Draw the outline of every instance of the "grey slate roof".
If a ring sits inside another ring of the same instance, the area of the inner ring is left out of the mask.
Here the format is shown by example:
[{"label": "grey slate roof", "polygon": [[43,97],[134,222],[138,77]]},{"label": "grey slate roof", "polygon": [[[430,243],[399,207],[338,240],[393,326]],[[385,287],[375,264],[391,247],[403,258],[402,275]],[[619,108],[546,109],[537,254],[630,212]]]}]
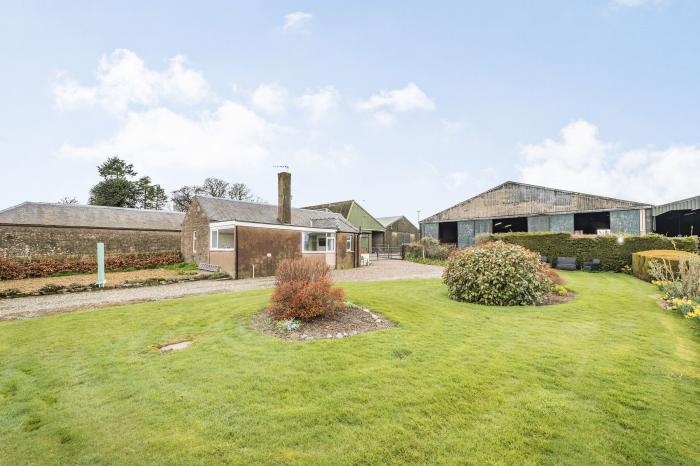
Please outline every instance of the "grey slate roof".
[{"label": "grey slate roof", "polygon": [[402,218],[402,216],[392,216],[390,217],[381,217],[375,218],[385,227],[387,227]]},{"label": "grey slate roof", "polygon": [[73,205],[33,202],[25,202],[23,203],[0,211],[0,224],[46,226],[124,229],[150,230],[181,231],[181,225],[185,213],[161,211],[71,204]]},{"label": "grey slate roof", "polygon": [[[278,210],[276,205],[200,196],[195,197],[208,219],[213,222],[226,221],[236,221],[258,223],[263,224],[282,225],[277,219]],[[291,208],[291,226],[322,228],[332,228],[342,232],[358,233],[357,229],[350,224],[341,214],[331,212]]]}]

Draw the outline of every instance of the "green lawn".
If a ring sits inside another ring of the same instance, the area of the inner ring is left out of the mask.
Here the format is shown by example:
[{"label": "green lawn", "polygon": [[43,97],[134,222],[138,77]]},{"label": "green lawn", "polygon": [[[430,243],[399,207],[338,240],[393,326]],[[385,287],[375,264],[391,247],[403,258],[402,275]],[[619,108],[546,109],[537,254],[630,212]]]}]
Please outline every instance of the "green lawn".
[{"label": "green lawn", "polygon": [[[56,464],[367,463],[406,463],[691,464],[700,462],[700,330],[696,324],[661,310],[651,296],[655,288],[625,275],[575,273],[565,275],[579,297],[569,304],[539,308],[494,308],[450,302],[439,280],[347,284],[348,297],[397,321],[399,327],[340,340],[289,343],[256,334],[249,325],[250,316],[266,304],[269,290],[167,301],[0,324],[0,464]],[[191,349],[164,355],[148,346],[193,338]]]}]

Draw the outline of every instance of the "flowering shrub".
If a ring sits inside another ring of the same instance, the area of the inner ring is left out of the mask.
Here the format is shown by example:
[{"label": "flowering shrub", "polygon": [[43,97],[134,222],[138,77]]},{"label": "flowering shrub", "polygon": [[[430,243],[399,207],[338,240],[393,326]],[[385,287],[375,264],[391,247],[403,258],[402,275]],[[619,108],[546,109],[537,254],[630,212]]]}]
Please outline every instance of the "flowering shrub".
[{"label": "flowering shrub", "polygon": [[685,297],[677,297],[679,288],[676,282],[664,280],[655,280],[651,283],[655,285],[663,292],[662,298],[666,308],[679,313],[686,318],[700,320],[700,295],[691,298]]},{"label": "flowering shrub", "polygon": [[[49,276],[62,273],[92,273],[97,271],[97,261],[95,256],[70,256],[56,257],[49,256],[43,257],[21,259],[15,258],[0,258],[0,280],[7,280]],[[138,269],[147,269],[180,262],[182,258],[178,252],[166,253],[140,254],[112,256],[105,257],[105,266],[107,270],[120,270],[129,268]]]},{"label": "flowering shrub", "polygon": [[484,244],[478,247],[465,249],[452,255],[449,259],[443,275],[451,299],[489,305],[528,305],[541,303],[546,294],[552,290],[554,285],[548,271],[549,266],[541,263],[539,255],[519,246],[497,241]]},{"label": "flowering shrub", "polygon": [[434,259],[440,261],[446,260],[454,248],[453,248],[440,244],[438,240],[430,237],[424,237],[418,242],[411,243],[404,246],[404,258],[409,259]]},{"label": "flowering shrub", "polygon": [[345,295],[342,289],[332,288],[332,282],[329,276],[329,269],[323,262],[305,258],[303,259],[293,259],[281,261],[278,267],[276,278],[276,288],[272,296],[269,310],[271,315],[276,319],[281,320],[297,319],[306,320],[325,315],[331,314],[345,306]]}]

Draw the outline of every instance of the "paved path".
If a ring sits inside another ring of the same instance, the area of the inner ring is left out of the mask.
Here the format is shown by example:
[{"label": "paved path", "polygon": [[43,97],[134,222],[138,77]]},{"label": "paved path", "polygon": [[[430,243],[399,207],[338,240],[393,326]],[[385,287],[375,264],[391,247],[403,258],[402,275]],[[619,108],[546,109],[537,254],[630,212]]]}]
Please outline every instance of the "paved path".
[{"label": "paved path", "polygon": [[[0,300],[0,320],[11,320],[24,319],[81,309],[92,309],[105,306],[178,298],[188,296],[240,291],[274,287],[274,279],[269,278],[214,281],[199,281],[150,287],[63,294]],[[395,260],[374,261],[369,267],[334,271],[333,275],[334,281],[376,281],[412,278],[437,278],[441,276],[442,267]]]}]

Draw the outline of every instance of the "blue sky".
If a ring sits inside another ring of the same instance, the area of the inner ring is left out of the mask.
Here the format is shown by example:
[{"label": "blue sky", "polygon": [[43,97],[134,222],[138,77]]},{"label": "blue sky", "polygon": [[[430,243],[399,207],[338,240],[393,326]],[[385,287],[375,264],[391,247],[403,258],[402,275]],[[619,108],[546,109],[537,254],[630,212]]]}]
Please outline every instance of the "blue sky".
[{"label": "blue sky", "polygon": [[414,220],[418,209],[426,216],[509,179],[651,202],[663,202],[699,194],[700,152],[700,52],[700,2],[676,0],[589,0],[585,1],[407,2],[3,2],[0,17],[0,102],[1,208],[27,200],[54,201],[69,195],[86,202],[90,186],[98,180],[95,166],[108,156],[119,155],[169,190],[213,176],[248,183],[261,198],[275,201],[275,164],[291,165],[295,206],[355,198],[377,216],[404,214]]}]

